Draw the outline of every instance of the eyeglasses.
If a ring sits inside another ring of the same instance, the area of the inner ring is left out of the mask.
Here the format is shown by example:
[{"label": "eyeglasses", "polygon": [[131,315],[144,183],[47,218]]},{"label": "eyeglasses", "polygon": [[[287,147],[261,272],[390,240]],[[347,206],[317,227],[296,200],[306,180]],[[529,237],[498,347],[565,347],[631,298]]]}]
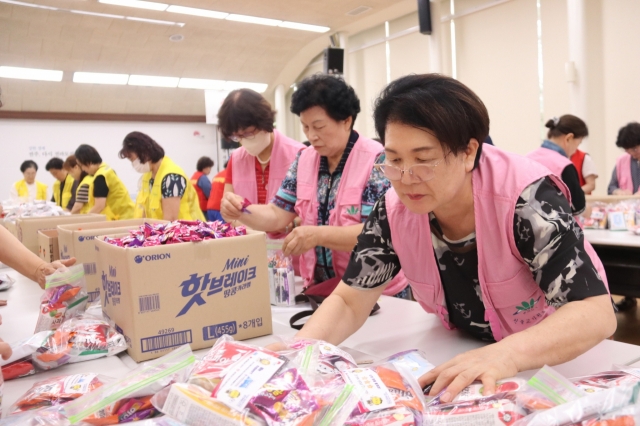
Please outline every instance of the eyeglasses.
[{"label": "eyeglasses", "polygon": [[425,182],[431,180],[435,177],[435,173],[434,168],[442,162],[442,159],[441,159],[429,164],[414,164],[408,168],[404,169],[388,164],[377,164],[373,166],[380,169],[387,178],[392,181],[400,181],[404,173],[407,172],[411,177],[416,179],[421,182]]},{"label": "eyeglasses", "polygon": [[234,142],[239,143],[242,139],[249,140],[253,140],[259,131],[257,130],[252,132],[241,135],[234,135],[228,138]]}]

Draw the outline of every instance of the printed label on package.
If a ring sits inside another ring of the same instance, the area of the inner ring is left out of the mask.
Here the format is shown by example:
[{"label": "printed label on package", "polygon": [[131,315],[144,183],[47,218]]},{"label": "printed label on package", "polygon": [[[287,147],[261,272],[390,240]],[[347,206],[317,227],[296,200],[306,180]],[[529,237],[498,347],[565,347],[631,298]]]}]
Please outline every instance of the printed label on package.
[{"label": "printed label on package", "polygon": [[195,305],[201,306],[207,303],[203,296],[208,297],[223,292],[224,298],[231,297],[243,290],[250,288],[252,280],[256,278],[257,270],[256,266],[248,267],[249,256],[242,258],[228,258],[220,274],[213,272],[202,275],[195,273],[188,275],[190,277],[177,286],[181,288],[181,296],[187,300],[186,303],[176,316],[177,317],[184,315]]},{"label": "printed label on package", "polygon": [[269,355],[260,351],[256,351],[244,357],[234,365],[232,370],[227,373],[220,385],[216,391],[214,397],[222,402],[235,409],[241,411],[245,408],[250,399],[257,394],[260,390],[280,368],[284,364],[283,360]]},{"label": "printed label on package", "polygon": [[235,321],[223,323],[203,327],[203,340],[211,340],[216,339],[220,337],[225,334],[231,335],[235,335],[237,332],[237,324]]},{"label": "printed label on package", "polygon": [[71,375],[64,379],[63,386],[63,393],[71,394],[76,393],[84,394],[89,391],[89,387],[91,383],[95,378],[97,374],[77,374],[75,375]]},{"label": "printed label on package", "polygon": [[430,363],[421,356],[416,351],[410,351],[397,356],[389,361],[395,365],[400,365],[410,372],[413,377],[418,378],[434,368],[436,367]]},{"label": "printed label on package", "polygon": [[373,370],[356,368],[341,372],[343,377],[347,383],[354,385],[360,398],[360,402],[367,411],[376,411],[394,407],[395,403],[391,394],[378,375]]}]

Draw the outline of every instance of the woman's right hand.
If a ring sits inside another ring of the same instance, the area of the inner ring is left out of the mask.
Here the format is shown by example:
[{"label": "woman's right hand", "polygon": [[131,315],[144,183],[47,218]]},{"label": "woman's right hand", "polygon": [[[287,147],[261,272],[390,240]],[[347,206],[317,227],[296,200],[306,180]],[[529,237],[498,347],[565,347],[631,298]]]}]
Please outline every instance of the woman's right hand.
[{"label": "woman's right hand", "polygon": [[228,222],[239,219],[242,213],[244,198],[232,192],[225,192],[223,197],[221,201],[221,208],[220,212],[224,219]]}]

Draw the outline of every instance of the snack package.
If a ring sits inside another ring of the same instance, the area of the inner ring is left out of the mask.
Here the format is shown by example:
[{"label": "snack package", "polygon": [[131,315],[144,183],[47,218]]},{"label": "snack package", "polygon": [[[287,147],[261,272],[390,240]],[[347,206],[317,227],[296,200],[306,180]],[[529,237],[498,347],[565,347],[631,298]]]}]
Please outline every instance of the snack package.
[{"label": "snack package", "polygon": [[585,218],[584,223],[584,229],[607,229],[607,204],[600,202],[595,202],[592,208],[590,218]]},{"label": "snack package", "polygon": [[27,339],[11,344],[12,354],[7,360],[0,359],[0,367],[2,367],[2,374],[5,380],[9,380],[30,375],[35,373],[35,368],[32,362],[32,356],[42,345],[51,333],[48,331],[42,331],[34,335]]},{"label": "snack package", "polygon": [[205,240],[247,235],[245,226],[234,227],[230,224],[221,221],[209,222],[178,220],[169,223],[155,224],[145,223],[136,230],[130,231],[130,236],[119,238],[104,238],[105,242],[121,247],[131,248],[142,247],[146,247],[187,242],[196,242]]},{"label": "snack package", "polygon": [[347,383],[353,385],[359,398],[357,406],[345,424],[352,425],[370,425],[385,424],[392,419],[396,419],[398,423],[389,423],[398,425],[411,424],[422,424],[425,407],[421,389],[416,379],[402,366],[389,363],[369,368],[356,368],[344,371],[341,374]]},{"label": "snack package", "polygon": [[58,329],[51,333],[44,343],[33,355],[33,361],[37,367],[43,370],[50,370],[68,363],[75,363],[117,354],[127,349],[127,345],[124,336],[118,332],[105,321],[91,316],[80,316],[65,321]]},{"label": "snack package", "polygon": [[83,264],[78,264],[70,267],[58,270],[46,278],[45,291],[41,299],[40,311],[35,331],[35,333],[47,330],[55,330],[66,320],[71,318],[75,315],[84,312],[88,300],[88,296],[86,292],[86,284]]},{"label": "snack package", "polygon": [[267,254],[269,273],[270,296],[271,304],[277,306],[292,306],[296,304],[295,299],[296,294],[295,287],[295,275],[293,265],[293,258],[290,256],[285,256],[282,251],[282,245],[284,240],[277,240],[267,239]]},{"label": "snack package", "polygon": [[[593,393],[546,410],[537,412],[521,420],[516,424],[519,426],[558,426],[580,424],[583,422],[605,417],[629,406],[636,406],[637,402],[637,396],[640,391],[640,384],[626,385],[605,389],[599,392]],[[629,423],[624,423],[624,415],[620,422],[615,421],[599,423],[603,425],[629,425]],[[596,426],[598,423],[590,423]]]},{"label": "snack package", "polygon": [[593,393],[598,392],[604,389],[608,389],[614,387],[628,385],[632,385],[640,382],[640,371],[629,367],[620,367],[619,370],[608,371],[602,372],[587,376],[572,378],[571,381],[574,385],[588,393]]},{"label": "snack package", "polygon": [[464,425],[472,425],[503,426],[512,425],[517,421],[528,415],[528,412],[523,410],[517,402],[514,394],[502,393],[479,399],[463,401],[455,403],[439,405],[428,407],[424,415],[423,425],[453,426]]},{"label": "snack package", "polygon": [[15,279],[14,279],[7,274],[0,274],[0,291],[4,291],[7,290],[12,287],[15,282]]},{"label": "snack package", "polygon": [[173,383],[185,381],[189,371],[195,361],[189,345],[184,345],[161,357],[140,366],[121,379],[105,385],[75,400],[64,405],[63,411],[73,425],[81,421],[94,425],[113,424],[145,419],[154,415],[156,411],[151,402],[151,397]]},{"label": "snack package", "polygon": [[631,405],[604,415],[600,415],[590,419],[581,421],[578,425],[581,426],[635,426],[640,424],[640,406],[636,405]]},{"label": "snack package", "polygon": [[6,417],[0,421],[0,425],[5,426],[70,426],[71,424],[61,412],[59,406],[27,411]]},{"label": "snack package", "polygon": [[[450,403],[455,403],[465,401],[470,401],[484,398],[484,385],[480,382],[475,382],[462,390]],[[520,378],[514,377],[511,378],[500,380],[496,382],[496,394],[514,393],[525,389],[527,385],[527,381]],[[428,402],[427,406],[441,405],[440,398],[446,391],[446,388]]]},{"label": "snack package", "polygon": [[402,366],[405,370],[409,371],[416,380],[434,368],[436,367],[428,361],[427,362],[426,356],[423,351],[415,349],[397,353],[381,361],[380,364],[389,363]]},{"label": "snack package", "polygon": [[19,413],[30,410],[34,410],[64,404],[96,389],[101,386],[114,380],[108,377],[88,373],[54,377],[38,382],[15,402],[9,411],[13,414]]}]

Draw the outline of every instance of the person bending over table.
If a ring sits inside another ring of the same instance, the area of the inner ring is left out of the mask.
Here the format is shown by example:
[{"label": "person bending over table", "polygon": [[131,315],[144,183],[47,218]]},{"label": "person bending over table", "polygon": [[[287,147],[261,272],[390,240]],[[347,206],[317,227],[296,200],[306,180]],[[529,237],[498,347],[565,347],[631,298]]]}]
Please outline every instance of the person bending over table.
[{"label": "person bending over table", "polygon": [[[46,280],[46,276],[51,274],[60,268],[70,266],[74,264],[76,260],[75,258],[47,263],[34,254],[29,250],[20,242],[4,227],[0,227],[0,261],[7,265],[26,277],[38,283],[40,287],[44,289]],[[4,342],[0,338],[0,354],[4,360],[9,358],[12,352],[9,344]]]},{"label": "person bending over table", "polygon": [[56,180],[53,185],[53,195],[51,201],[62,208],[67,211],[71,211],[75,203],[75,199],[78,183],[68,171],[64,167],[64,163],[62,159],[55,157],[47,162],[45,168]]},{"label": "person bending over table", "polygon": [[[324,340],[337,345],[360,328],[391,278],[402,268],[416,299],[427,312],[436,313],[446,329],[460,329],[478,339],[494,343],[459,355],[422,376],[419,380],[422,387],[434,382],[430,392],[434,395],[447,388],[441,400],[448,402],[475,379],[483,382],[486,395],[494,393],[497,380],[512,376],[521,371],[567,362],[590,349],[615,331],[616,321],[602,265],[572,214],[566,186],[545,167],[531,160],[482,143],[489,130],[489,118],[485,106],[475,93],[456,80],[436,74],[403,76],[385,88],[375,105],[375,127],[385,145],[386,161],[379,165],[394,186],[377,202],[360,235],[341,283],[321,305],[297,336]],[[370,265],[384,264],[390,273],[384,276],[375,273]]]},{"label": "person bending over table", "polygon": [[616,165],[612,173],[611,179],[608,188],[608,194],[613,195],[630,195],[637,194],[640,190],[640,123],[636,122],[631,122],[620,129],[617,137],[616,144],[617,147],[624,149],[625,153],[616,160]]},{"label": "person bending over table", "polygon": [[[300,117],[304,132],[312,146],[299,151],[278,191],[269,204],[249,206],[250,214],[242,212],[243,197],[226,190],[221,205],[221,214],[227,220],[238,220],[254,229],[270,232],[281,230],[290,231],[292,222],[297,215],[302,226],[293,221],[295,227],[284,240],[283,251],[285,255],[301,255],[300,270],[306,287],[341,277],[344,273],[351,251],[375,201],[388,189],[390,184],[381,171],[373,168],[374,163],[384,160],[383,145],[362,136],[353,130],[353,124],[360,110],[359,100],[352,88],[339,78],[327,75],[314,75],[300,82],[292,98],[291,111]],[[404,276],[400,275],[385,289],[385,294],[408,298]],[[384,268],[377,271],[385,275]],[[235,176],[233,184],[237,193]]]}]

